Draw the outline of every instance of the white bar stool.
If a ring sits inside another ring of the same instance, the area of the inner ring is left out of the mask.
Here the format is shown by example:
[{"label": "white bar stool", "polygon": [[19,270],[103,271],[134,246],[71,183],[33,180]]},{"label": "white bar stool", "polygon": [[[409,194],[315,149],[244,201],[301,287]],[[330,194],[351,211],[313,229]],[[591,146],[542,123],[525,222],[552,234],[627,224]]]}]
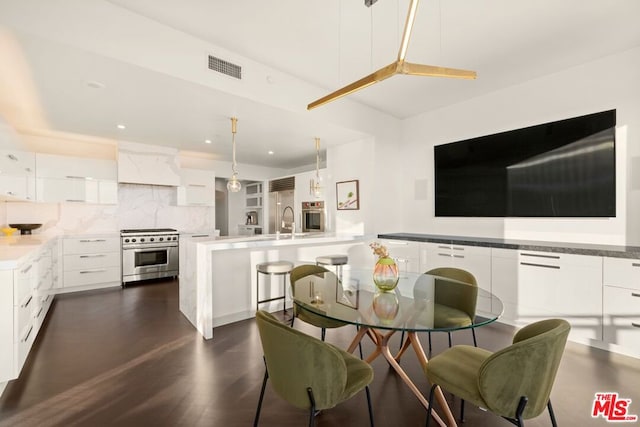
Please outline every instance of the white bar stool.
[{"label": "white bar stool", "polygon": [[[292,271],[294,264],[288,261],[273,261],[269,262],[264,262],[256,265],[256,297],[257,295],[256,311],[259,311],[259,304],[282,299],[283,301],[283,307],[285,314],[287,313],[286,306],[286,276]],[[272,276],[282,276],[282,283],[283,287],[282,292],[282,296],[273,297],[260,300],[260,273]]]},{"label": "white bar stool", "polygon": [[341,281],[342,277],[342,266],[348,264],[348,256],[344,254],[335,254],[331,255],[327,255],[321,256],[316,257],[316,265],[323,266],[335,266],[337,276]]}]

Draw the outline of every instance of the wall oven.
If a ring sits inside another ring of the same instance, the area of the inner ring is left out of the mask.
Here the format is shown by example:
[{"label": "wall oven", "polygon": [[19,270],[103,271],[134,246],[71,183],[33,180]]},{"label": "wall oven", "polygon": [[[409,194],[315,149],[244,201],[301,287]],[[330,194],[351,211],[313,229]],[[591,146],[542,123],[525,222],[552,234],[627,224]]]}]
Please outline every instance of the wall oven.
[{"label": "wall oven", "polygon": [[121,231],[122,263],[122,285],[135,281],[159,278],[177,277],[179,273],[179,243],[177,230],[172,229],[130,229]]},{"label": "wall oven", "polygon": [[308,202],[302,202],[302,232],[325,232],[325,216],[324,201],[310,201]]}]

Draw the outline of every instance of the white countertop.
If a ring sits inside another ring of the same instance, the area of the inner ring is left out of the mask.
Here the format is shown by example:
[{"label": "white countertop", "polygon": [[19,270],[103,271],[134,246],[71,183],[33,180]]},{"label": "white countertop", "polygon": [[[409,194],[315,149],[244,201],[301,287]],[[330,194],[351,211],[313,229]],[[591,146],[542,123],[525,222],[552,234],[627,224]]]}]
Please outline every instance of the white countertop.
[{"label": "white countertop", "polygon": [[0,270],[13,269],[17,268],[20,262],[26,257],[56,237],[57,236],[27,235],[15,235],[13,236],[4,236],[0,237]]},{"label": "white countertop", "polygon": [[194,243],[209,250],[220,250],[280,246],[316,244],[346,241],[353,241],[362,239],[366,236],[360,235],[312,232],[310,233],[295,233],[292,235],[288,233],[247,236],[227,236],[203,239],[193,239]]}]

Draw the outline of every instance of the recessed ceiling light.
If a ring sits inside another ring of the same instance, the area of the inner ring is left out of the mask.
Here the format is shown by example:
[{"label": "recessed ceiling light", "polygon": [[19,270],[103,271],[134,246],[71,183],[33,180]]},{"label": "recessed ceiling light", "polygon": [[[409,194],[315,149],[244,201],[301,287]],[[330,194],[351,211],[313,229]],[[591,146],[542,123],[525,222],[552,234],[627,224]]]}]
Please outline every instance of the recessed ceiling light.
[{"label": "recessed ceiling light", "polygon": [[207,144],[211,144],[213,142],[209,139],[206,139],[204,142]]},{"label": "recessed ceiling light", "polygon": [[126,127],[126,126],[122,124],[118,124],[117,127],[119,129],[125,129]]},{"label": "recessed ceiling light", "polygon": [[274,155],[274,151],[270,150],[268,151],[268,155]]},{"label": "recessed ceiling light", "polygon": [[103,89],[105,88],[105,84],[101,82],[93,80],[91,81],[87,81],[86,84],[88,87],[96,89]]}]

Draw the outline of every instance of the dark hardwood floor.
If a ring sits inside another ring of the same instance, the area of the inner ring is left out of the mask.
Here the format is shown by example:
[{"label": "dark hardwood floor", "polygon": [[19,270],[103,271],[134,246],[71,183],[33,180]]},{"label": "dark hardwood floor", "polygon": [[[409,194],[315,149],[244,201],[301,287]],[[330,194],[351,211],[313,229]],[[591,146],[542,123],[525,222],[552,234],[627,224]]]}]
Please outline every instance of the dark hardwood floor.
[{"label": "dark hardwood floor", "polygon": [[[36,341],[19,379],[11,382],[0,399],[0,426],[252,426],[263,374],[262,350],[254,320],[249,320],[217,328],[213,340],[203,341],[178,309],[178,281],[161,281],[138,286],[57,296],[45,324]],[[591,419],[591,407],[595,392],[617,392],[623,397],[633,399],[629,412],[640,415],[640,361],[579,345],[568,343],[552,395],[559,426],[606,426],[604,419]],[[425,421],[425,412],[408,389],[382,359],[374,361],[375,377],[371,387],[376,426],[423,426]],[[365,395],[361,393],[349,401],[320,415],[318,426],[368,426]],[[268,387],[261,419],[262,426],[306,426],[306,413],[287,405]],[[476,329],[480,346],[494,350],[509,344],[514,331],[512,327],[497,324]],[[465,426],[508,426],[507,421],[467,405]],[[407,353],[401,363],[419,387],[427,394],[429,386],[413,354]],[[327,332],[327,340],[345,348],[353,336],[354,328],[346,327]],[[446,334],[434,334],[434,353],[446,347]],[[527,426],[550,426],[549,417],[545,414],[527,422]],[[454,333],[454,343],[471,343],[471,334],[466,331]],[[296,327],[316,336],[320,331],[301,322],[296,322]],[[458,401],[448,396],[457,415]],[[368,342],[365,351],[372,348]]]}]

